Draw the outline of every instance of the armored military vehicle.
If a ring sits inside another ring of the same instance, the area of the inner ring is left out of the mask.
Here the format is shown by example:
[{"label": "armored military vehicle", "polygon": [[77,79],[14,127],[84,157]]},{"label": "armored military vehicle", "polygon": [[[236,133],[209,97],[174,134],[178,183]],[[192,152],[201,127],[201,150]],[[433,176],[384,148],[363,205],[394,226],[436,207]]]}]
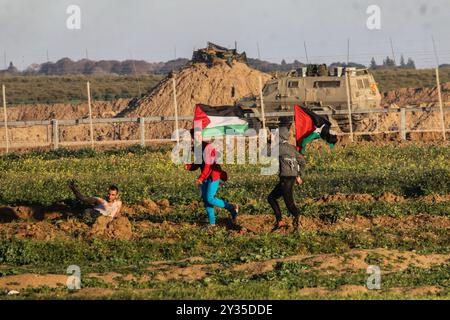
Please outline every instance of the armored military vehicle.
[{"label": "armored military vehicle", "polygon": [[194,63],[205,63],[211,66],[216,63],[219,63],[224,61],[231,66],[232,62],[235,61],[247,63],[247,58],[245,52],[239,54],[236,49],[230,49],[208,42],[206,48],[201,49],[194,51],[192,61]]},{"label": "armored military vehicle", "polygon": [[[330,70],[324,65],[312,65],[294,70],[280,77],[276,76],[264,84],[262,92],[265,113],[276,112],[293,112],[295,104],[307,107],[314,111],[336,111],[341,110],[348,111],[348,99],[350,100],[351,111],[380,108],[381,96],[374,78],[368,69],[345,68],[337,67]],[[254,113],[256,118],[250,120],[252,126],[257,129],[261,127],[262,118],[260,97],[252,96],[244,98],[237,103],[245,113]],[[349,132],[350,128],[348,114],[339,115],[334,114],[328,118],[332,123],[336,123],[343,132]],[[352,114],[352,126],[355,131],[361,121],[368,115]],[[278,126],[282,119],[267,116],[266,123],[268,127]]]}]

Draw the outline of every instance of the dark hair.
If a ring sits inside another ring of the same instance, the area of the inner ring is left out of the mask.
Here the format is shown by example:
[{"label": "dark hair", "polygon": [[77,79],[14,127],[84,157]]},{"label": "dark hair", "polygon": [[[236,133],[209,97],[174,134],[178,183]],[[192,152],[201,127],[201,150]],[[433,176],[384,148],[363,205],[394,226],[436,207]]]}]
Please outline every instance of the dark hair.
[{"label": "dark hair", "polygon": [[107,189],[110,191],[116,191],[118,193],[119,192],[119,188],[117,186],[113,185],[112,185]]}]

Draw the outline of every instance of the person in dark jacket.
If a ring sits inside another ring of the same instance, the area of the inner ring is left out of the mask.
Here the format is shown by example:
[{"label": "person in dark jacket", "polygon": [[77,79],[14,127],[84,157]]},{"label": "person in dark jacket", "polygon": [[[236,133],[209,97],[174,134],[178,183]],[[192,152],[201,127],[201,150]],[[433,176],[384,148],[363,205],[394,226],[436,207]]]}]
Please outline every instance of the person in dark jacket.
[{"label": "person in dark jacket", "polygon": [[295,147],[288,142],[289,136],[289,129],[285,127],[281,127],[279,130],[279,182],[268,197],[268,201],[274,212],[276,218],[276,222],[273,231],[282,228],[287,228],[287,224],[283,221],[281,211],[277,199],[283,197],[284,201],[289,212],[294,218],[293,224],[295,229],[298,229],[299,225],[299,217],[300,213],[294,202],[293,193],[293,188],[294,184],[302,184],[303,182],[301,177],[304,171],[305,163],[304,157],[299,153]]}]

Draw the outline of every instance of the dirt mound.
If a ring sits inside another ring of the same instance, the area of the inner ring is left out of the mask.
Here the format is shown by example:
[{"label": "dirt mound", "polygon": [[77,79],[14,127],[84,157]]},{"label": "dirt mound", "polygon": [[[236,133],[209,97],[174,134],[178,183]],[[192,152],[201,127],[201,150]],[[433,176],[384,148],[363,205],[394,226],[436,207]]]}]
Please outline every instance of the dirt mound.
[{"label": "dirt mound", "polygon": [[380,196],[375,199],[378,201],[382,201],[391,203],[404,202],[405,200],[403,196],[395,195],[391,193],[387,192],[385,192]]},{"label": "dirt mound", "polygon": [[39,221],[48,220],[53,220],[61,218],[65,216],[76,214],[76,210],[64,204],[56,204],[48,207],[35,205],[36,206],[0,206],[0,223],[6,223],[11,222],[17,220],[35,220]]},{"label": "dirt mound", "polygon": [[[216,64],[210,67],[203,63],[194,64],[182,70],[176,75],[177,91],[178,112],[180,116],[192,116],[196,104],[202,103],[214,106],[217,105],[232,105],[241,98],[250,94],[255,95],[259,93],[259,77],[262,77],[263,83],[271,78],[271,76],[251,68],[244,63],[234,62],[231,67],[225,63]],[[131,101],[127,109],[121,112],[119,116],[127,117],[152,116],[174,116],[173,93],[173,87],[172,78],[167,77],[148,95],[136,100]],[[169,136],[173,130],[173,124],[169,123],[152,125],[151,131],[152,137]],[[188,127],[187,123],[183,122],[183,126]]]},{"label": "dirt mound", "polygon": [[[183,69],[180,73],[176,75],[178,108],[179,115],[193,115],[194,108],[195,104],[200,103],[211,105],[232,105],[237,100],[247,95],[252,94],[256,95],[259,91],[259,77],[261,76],[264,82],[270,79],[271,76],[251,68],[243,63],[236,62],[231,67],[226,64],[219,64],[209,67],[205,64],[201,63],[195,64]],[[125,116],[155,116],[159,115],[168,116],[174,116],[172,78],[167,77],[148,95],[138,100],[131,102],[128,108],[124,110],[121,114]]]},{"label": "dirt mound", "polygon": [[338,193],[334,195],[326,195],[320,198],[319,200],[307,199],[307,202],[312,203],[320,204],[325,203],[335,202],[348,201],[367,202],[371,202],[375,201],[374,197],[372,195],[368,194],[342,194]]},{"label": "dirt mound", "polygon": [[147,213],[153,214],[168,213],[172,211],[169,200],[165,199],[157,200],[156,202],[150,199],[145,199],[136,205],[126,206],[124,208],[124,212],[131,216],[138,214]]},{"label": "dirt mound", "polygon": [[[438,100],[438,92],[437,87],[426,87],[424,88],[402,88],[385,92],[382,95],[382,105],[388,105],[395,104],[400,106],[409,105],[417,105],[434,103],[437,104]],[[441,88],[442,98],[443,101],[450,101],[450,82],[446,82],[441,84]]]},{"label": "dirt mound", "polygon": [[441,202],[450,201],[450,194],[446,194],[448,195],[432,195],[424,196],[422,199],[422,201],[429,203],[436,203]]},{"label": "dirt mound", "polygon": [[48,241],[56,239],[65,240],[69,240],[70,236],[66,235],[65,232],[59,229],[53,225],[47,222],[39,222],[35,223],[20,223],[7,229],[1,228],[6,231],[6,236],[8,236],[8,231],[13,233],[16,238],[21,239],[30,239],[40,241]]},{"label": "dirt mound", "polygon": [[178,280],[191,281],[195,281],[202,280],[210,274],[215,270],[219,269],[220,265],[216,264],[203,265],[201,264],[194,265],[183,267],[174,266],[166,265],[161,265],[157,268],[151,267],[147,270],[153,271],[157,273],[154,279],[158,281],[171,281]]},{"label": "dirt mound", "polygon": [[61,230],[65,232],[66,234],[70,234],[72,237],[79,238],[86,238],[89,233],[89,226],[84,223],[78,221],[73,219],[70,219],[66,221],[59,221],[56,223],[56,227]]},{"label": "dirt mound", "polygon": [[107,240],[129,240],[133,237],[131,222],[125,217],[118,217],[113,219],[109,217],[104,216],[100,216],[96,221],[92,227],[90,235],[93,237],[102,239]]}]

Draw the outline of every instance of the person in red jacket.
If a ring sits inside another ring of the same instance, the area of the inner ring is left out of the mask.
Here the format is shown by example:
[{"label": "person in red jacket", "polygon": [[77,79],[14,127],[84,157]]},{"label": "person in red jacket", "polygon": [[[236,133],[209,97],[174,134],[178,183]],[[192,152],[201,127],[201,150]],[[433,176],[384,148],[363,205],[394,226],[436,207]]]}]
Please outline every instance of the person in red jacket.
[{"label": "person in red jacket", "polygon": [[[200,176],[196,179],[196,184],[200,185],[203,202],[204,202],[210,225],[211,226],[215,226],[216,222],[215,218],[214,207],[224,208],[229,211],[232,217],[232,221],[233,225],[237,225],[237,217],[239,206],[234,204],[231,204],[223,200],[216,197],[217,192],[221,182],[226,182],[228,178],[226,172],[222,170],[220,165],[216,161],[216,151],[211,144],[203,141],[201,146],[202,154],[202,159],[201,164],[186,164],[185,168],[190,171],[201,170]],[[194,143],[196,143],[197,139],[194,139]],[[191,129],[191,134],[194,132]]]}]

